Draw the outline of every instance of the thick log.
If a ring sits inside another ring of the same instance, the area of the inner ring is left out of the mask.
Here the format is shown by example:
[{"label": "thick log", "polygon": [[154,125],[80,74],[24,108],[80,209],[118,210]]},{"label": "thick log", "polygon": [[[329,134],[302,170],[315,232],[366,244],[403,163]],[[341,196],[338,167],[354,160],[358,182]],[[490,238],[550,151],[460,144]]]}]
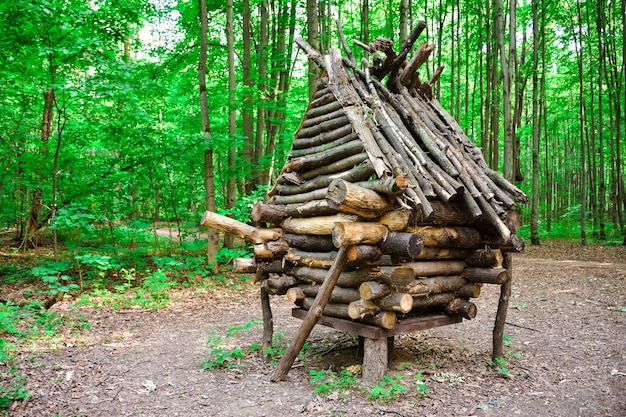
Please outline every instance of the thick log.
[{"label": "thick log", "polygon": [[282,380],[287,374],[297,356],[302,348],[312,329],[322,315],[343,268],[347,260],[345,248],[341,248],[338,253],[334,263],[328,272],[319,291],[293,340],[280,360],[276,369],[271,378],[273,382]]},{"label": "thick log", "polygon": [[463,270],[462,275],[466,279],[471,282],[480,283],[499,284],[503,284],[510,280],[510,275],[509,271],[504,268],[482,268],[468,267]]},{"label": "thick log", "polygon": [[286,205],[272,205],[263,203],[259,201],[255,201],[252,210],[251,215],[253,221],[258,222],[269,223],[273,225],[280,225],[280,223],[288,217],[289,217],[286,212]]},{"label": "thick log", "polygon": [[382,253],[379,247],[374,245],[354,245],[348,247],[347,252],[348,260],[357,263],[362,263],[374,261],[380,257]]},{"label": "thick log", "polygon": [[467,227],[455,227],[417,226],[408,226],[406,232],[418,234],[422,239],[425,247],[441,247],[464,248],[478,248],[485,245],[484,244],[481,234],[475,229]]},{"label": "thick log", "polygon": [[[368,316],[357,319],[360,322],[385,329],[393,329],[396,325],[396,313],[389,311],[382,311],[372,316]],[[349,304],[328,304],[326,308],[329,308],[328,312],[339,318],[346,319],[351,319],[348,313]],[[302,303],[302,308],[305,310],[309,308],[312,302],[312,298],[308,298]],[[324,314],[326,315],[327,311],[325,309]]]},{"label": "thick log", "polygon": [[392,232],[402,231],[406,229],[407,225],[408,225],[412,214],[412,210],[402,209],[397,209],[386,213],[375,221],[386,226]]},{"label": "thick log", "polygon": [[424,247],[421,252],[415,259],[422,260],[433,260],[456,259],[463,259],[470,255],[472,251],[468,249],[454,248],[444,248],[428,247]]},{"label": "thick log", "polygon": [[336,251],[328,252],[307,252],[292,248],[291,247],[283,259],[295,265],[300,265],[315,268],[329,269],[338,253]]},{"label": "thick log", "polygon": [[[334,287],[329,302],[337,304],[348,304],[361,298],[358,290],[354,288],[348,288],[337,286]],[[321,287],[320,285],[300,285],[291,289],[298,289],[307,297],[316,297]],[[289,291],[287,294],[289,300]]]},{"label": "thick log", "polygon": [[344,112],[340,112],[342,113],[340,116],[317,125],[306,128],[302,128],[298,130],[297,135],[298,138],[308,138],[316,136],[324,132],[331,132],[341,127],[349,124],[349,121]]},{"label": "thick log", "polygon": [[389,350],[388,339],[386,338],[376,339],[364,338],[363,343],[363,353],[362,382],[368,387],[373,387],[385,378],[384,377],[387,372]]},{"label": "thick log", "polygon": [[392,311],[402,313],[408,313],[412,309],[413,303],[413,297],[409,294],[405,293],[395,292],[387,296],[376,300],[374,302],[381,310],[388,311]]},{"label": "thick log", "polygon": [[426,297],[413,297],[413,310],[423,310],[432,308],[437,307],[441,307],[443,310],[455,297],[454,293],[442,293],[438,294],[434,294],[430,296]]},{"label": "thick log", "polygon": [[[405,266],[385,266],[381,267],[375,267],[358,269],[353,271],[346,271],[341,273],[336,284],[342,287],[357,288],[364,282],[369,281],[380,281],[396,287],[401,287],[413,281],[415,277],[415,273],[413,269]],[[326,276],[326,270],[301,266],[293,268],[291,274],[301,281],[321,284]]]},{"label": "thick log", "polygon": [[407,258],[412,259],[417,257],[421,252],[423,248],[423,243],[421,238],[419,235],[415,234],[399,232],[391,232],[379,244],[382,253],[403,258]]},{"label": "thick log", "polygon": [[[296,136],[293,142],[293,149],[304,149],[320,145],[331,142],[352,132],[352,127],[348,124],[340,127],[332,131],[328,132],[323,132],[315,136],[307,138],[301,138],[296,135]],[[335,101],[334,103],[339,103]]]},{"label": "thick log", "polygon": [[455,292],[465,285],[467,281],[459,275],[454,275],[450,276],[439,276],[423,279],[416,279],[401,290],[414,296],[426,295],[447,292]]},{"label": "thick log", "polygon": [[307,297],[302,289],[302,288],[296,286],[296,287],[289,288],[286,293],[286,298],[292,303],[298,306],[301,306],[306,298]]},{"label": "thick log", "polygon": [[416,275],[421,277],[424,276],[451,275],[457,275],[462,273],[467,265],[464,261],[458,260],[443,260],[441,261],[432,261],[410,262],[403,264],[403,266],[413,269]]},{"label": "thick log", "polygon": [[345,247],[353,245],[366,244],[377,244],[387,236],[388,230],[386,226],[375,223],[357,222],[346,223],[336,222],[332,230],[332,239],[336,247]]},{"label": "thick log", "polygon": [[427,218],[421,217],[420,213],[416,212],[414,221],[418,223],[430,223],[436,225],[446,225],[450,226],[469,225],[474,223],[478,219],[466,206],[463,199],[456,199],[456,200],[446,203],[436,200],[430,201],[434,212]]},{"label": "thick log", "polygon": [[311,218],[288,218],[282,222],[282,227],[286,232],[291,233],[305,235],[303,234],[320,235],[332,235],[334,225],[339,222],[344,224],[357,221],[358,217],[354,215],[340,213],[332,216],[322,216]]},{"label": "thick log", "polygon": [[368,157],[366,153],[358,153],[348,157],[326,165],[321,165],[308,171],[300,173],[300,177],[304,180],[309,180],[322,175],[327,175],[335,173],[343,173],[360,164],[366,164],[371,167]]},{"label": "thick log", "polygon": [[[492,346],[492,359],[494,362],[498,358],[502,358],[504,354],[503,342],[504,330],[511,292],[512,281],[511,277],[503,283],[500,288],[500,293],[496,317],[494,322]],[[510,253],[504,253],[503,267],[509,271],[509,276],[512,269],[512,257]]]},{"label": "thick log", "polygon": [[460,298],[454,298],[446,307],[446,314],[453,316],[459,316],[463,317],[467,319],[472,319],[476,317],[477,312],[477,308],[475,304],[464,299]]},{"label": "thick log", "polygon": [[255,258],[260,259],[279,259],[283,257],[289,250],[289,246],[287,242],[281,238],[277,240],[264,242],[255,244],[253,249]]},{"label": "thick log", "polygon": [[[271,308],[269,293],[261,286],[260,294],[263,322],[264,327],[262,339],[262,347],[264,350],[271,347],[273,340],[273,316]],[[260,281],[263,283],[267,280],[268,274],[263,272],[257,271],[255,281]]]},{"label": "thick log", "polygon": [[242,238],[247,241],[253,243],[260,243],[278,239],[282,234],[282,230],[278,229],[263,229],[254,227],[222,215],[206,210],[201,220],[201,225],[220,230]]},{"label": "thick log", "polygon": [[382,298],[392,293],[393,289],[392,287],[386,284],[382,283],[378,281],[368,281],[363,283],[359,286],[359,290],[360,298],[364,300],[370,301]]},{"label": "thick log", "polygon": [[326,236],[310,235],[286,233],[283,236],[283,240],[287,241],[290,247],[298,248],[305,251],[316,252],[329,252],[334,251],[337,249],[333,244],[331,236]]},{"label": "thick log", "polygon": [[468,265],[474,267],[488,268],[492,268],[501,267],[503,259],[502,251],[498,249],[480,249],[474,251],[468,256],[465,259]]},{"label": "thick log", "polygon": [[392,205],[386,197],[377,192],[351,183],[340,179],[332,181],[328,187],[326,198],[330,207],[342,212],[354,214],[366,219],[372,219],[378,217],[392,209]]},{"label": "thick log", "polygon": [[477,298],[480,296],[482,285],[481,283],[470,283],[462,286],[462,287],[455,291],[455,295],[458,297],[467,299],[472,298]]},{"label": "thick log", "polygon": [[381,310],[379,306],[371,301],[360,299],[349,303],[347,311],[350,318],[353,319],[362,319],[366,317],[372,316],[380,312]]},{"label": "thick log", "polygon": [[311,200],[303,203],[289,204],[285,205],[285,212],[290,217],[313,217],[334,215],[337,214],[337,210],[333,209],[328,206],[328,202],[324,199]]},{"label": "thick log", "polygon": [[282,275],[278,277],[266,278],[261,283],[261,288],[269,294],[274,295],[283,295],[287,293],[288,289],[296,286],[300,283],[297,279],[292,276],[288,275]]}]

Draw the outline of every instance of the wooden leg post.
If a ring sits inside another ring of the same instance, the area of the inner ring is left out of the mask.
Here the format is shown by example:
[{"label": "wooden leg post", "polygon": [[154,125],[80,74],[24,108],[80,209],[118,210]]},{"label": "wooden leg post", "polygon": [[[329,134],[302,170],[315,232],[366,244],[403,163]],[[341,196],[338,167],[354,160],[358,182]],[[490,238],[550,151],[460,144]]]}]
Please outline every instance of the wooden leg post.
[{"label": "wooden leg post", "polygon": [[328,303],[332,291],[340,275],[347,260],[347,247],[341,247],[338,252],[331,267],[326,276],[322,284],[314,301],[306,315],[295,337],[279,362],[276,369],[271,378],[271,381],[276,382],[282,380],[287,374],[313,328],[322,315],[324,308]]},{"label": "wooden leg post", "polygon": [[503,265],[509,272],[509,278],[505,282],[501,284],[499,301],[493,331],[493,339],[492,360],[503,357],[504,353],[503,344],[504,327],[506,319],[510,296],[512,283],[512,258],[510,253],[504,253]]},{"label": "wooden leg post", "polygon": [[[269,295],[265,289],[261,285],[260,291],[261,305],[262,309],[263,323],[263,332],[262,347],[264,351],[271,347],[273,339],[273,315],[271,310],[270,299]],[[258,273],[259,282],[269,277],[269,274],[265,273]]]},{"label": "wooden leg post", "polygon": [[388,337],[377,339],[364,338],[364,354],[362,372],[362,381],[366,386],[371,387],[375,385],[383,379],[387,369],[388,361]]}]

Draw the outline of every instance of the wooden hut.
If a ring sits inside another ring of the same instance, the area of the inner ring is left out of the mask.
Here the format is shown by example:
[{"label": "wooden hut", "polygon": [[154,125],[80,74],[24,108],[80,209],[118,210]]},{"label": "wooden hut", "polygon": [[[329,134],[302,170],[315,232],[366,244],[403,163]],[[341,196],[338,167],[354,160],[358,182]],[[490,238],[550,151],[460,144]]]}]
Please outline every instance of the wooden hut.
[{"label": "wooden hut", "polygon": [[253,220],[270,228],[251,227],[207,212],[201,223],[241,236],[254,243],[254,258],[236,260],[236,272],[255,273],[260,284],[265,328],[264,343],[271,343],[273,331],[269,294],[284,295],[295,304],[293,315],[303,320],[300,329],[275,370],[272,381],[284,378],[316,322],[360,335],[364,344],[363,381],[377,383],[386,371],[388,352],[394,335],[458,322],[475,317],[477,310],[471,299],[478,297],[483,283],[501,285],[501,295],[494,327],[493,357],[502,356],[502,334],[510,292],[511,270],[509,253],[523,250],[523,241],[515,235],[520,225],[515,203],[528,199],[522,192],[486,164],[483,155],[431,93],[442,68],[428,81],[421,81],[418,71],[434,48],[424,41],[409,60],[408,55],[425,25],[422,21],[397,53],[388,39],[376,39],[369,45],[359,45],[368,51],[373,61],[358,63],[342,36],[346,58],[335,48],[323,56],[300,38],[296,42],[324,72],[295,135],[291,151],[266,203],[257,202],[252,211]]}]

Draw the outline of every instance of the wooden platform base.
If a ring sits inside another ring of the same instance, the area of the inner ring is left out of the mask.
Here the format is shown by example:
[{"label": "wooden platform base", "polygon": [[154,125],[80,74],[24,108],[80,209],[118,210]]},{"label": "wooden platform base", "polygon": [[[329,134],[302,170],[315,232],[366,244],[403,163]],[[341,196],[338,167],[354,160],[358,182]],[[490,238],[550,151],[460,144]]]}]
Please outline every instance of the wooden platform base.
[{"label": "wooden platform base", "polygon": [[[439,314],[412,318],[403,320],[392,329],[386,329],[366,324],[344,319],[326,316],[321,316],[317,323],[339,330],[357,334],[363,339],[363,370],[362,381],[365,385],[372,386],[382,380],[387,370],[389,356],[393,347],[393,336],[462,322],[462,317],[453,317]],[[294,308],[291,315],[302,320],[306,316],[307,311],[299,308]]]}]

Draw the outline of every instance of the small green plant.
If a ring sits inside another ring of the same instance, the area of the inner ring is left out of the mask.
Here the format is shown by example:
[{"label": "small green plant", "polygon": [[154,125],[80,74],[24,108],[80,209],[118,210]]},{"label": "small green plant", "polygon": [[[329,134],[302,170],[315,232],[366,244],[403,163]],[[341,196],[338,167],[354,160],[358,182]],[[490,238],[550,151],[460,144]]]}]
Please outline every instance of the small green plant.
[{"label": "small green plant", "polygon": [[488,364],[492,367],[500,374],[506,376],[508,376],[509,372],[507,367],[508,363],[503,357],[499,357],[494,359],[496,360],[494,361],[488,361]]},{"label": "small green plant", "polygon": [[150,303],[152,307],[166,307],[169,303],[169,289],[177,285],[176,281],[171,281],[163,271],[157,270],[145,276],[142,287],[148,291],[152,302]]},{"label": "small green plant", "polygon": [[39,266],[34,267],[32,270],[32,274],[42,280],[48,287],[48,293],[52,295],[60,293],[68,293],[72,290],[76,290],[80,288],[80,286],[71,282],[71,276],[62,273],[69,269],[70,263],[66,261],[60,261],[58,262],[47,262]]},{"label": "small green plant", "polygon": [[514,344],[513,343],[511,336],[507,334],[503,334],[503,342],[505,346],[510,347]]},{"label": "small green plant", "polygon": [[319,395],[326,395],[335,392],[344,393],[348,391],[352,388],[357,385],[357,377],[355,373],[358,369],[352,367],[350,368],[346,368],[342,367],[339,374],[331,370],[310,370],[310,382],[314,387],[315,393]]},{"label": "small green plant", "polygon": [[423,397],[427,396],[429,389],[429,387],[425,384],[423,380],[423,376],[421,371],[420,371],[416,374],[415,379],[415,386],[416,384],[418,390],[418,394]]},{"label": "small green plant", "polygon": [[376,384],[369,392],[367,399],[386,402],[391,400],[395,398],[401,394],[406,393],[406,388],[400,384],[400,380],[402,379],[402,375],[399,374],[395,377],[386,375],[383,380]]},{"label": "small green plant", "polygon": [[242,325],[233,326],[226,331],[226,335],[223,337],[212,332],[207,341],[207,346],[210,350],[209,357],[202,362],[203,369],[235,368],[240,366],[247,353],[252,353],[258,351],[261,346],[257,343],[253,343],[247,352],[241,347],[232,348],[228,347],[228,340],[243,333],[249,333],[251,328],[257,326],[261,323],[259,320],[253,319]]}]

